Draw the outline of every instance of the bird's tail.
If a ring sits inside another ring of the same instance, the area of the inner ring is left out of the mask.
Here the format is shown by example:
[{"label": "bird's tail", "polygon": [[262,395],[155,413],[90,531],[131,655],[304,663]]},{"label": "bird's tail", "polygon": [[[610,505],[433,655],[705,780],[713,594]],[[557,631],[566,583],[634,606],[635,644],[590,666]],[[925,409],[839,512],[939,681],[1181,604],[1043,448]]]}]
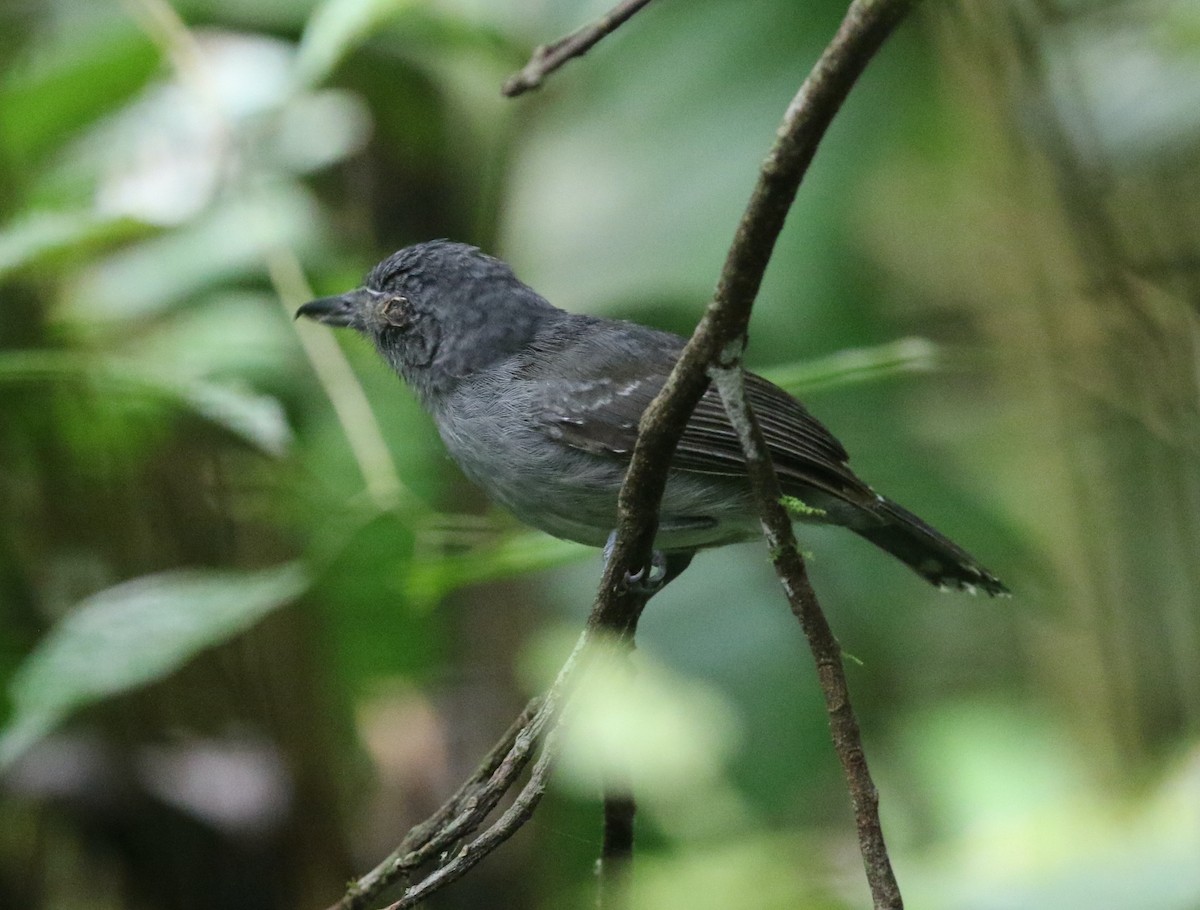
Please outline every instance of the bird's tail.
[{"label": "bird's tail", "polygon": [[882,498],[874,511],[883,520],[883,524],[853,528],[858,534],[894,556],[931,583],[943,589],[965,590],[973,593],[980,589],[994,596],[1004,596],[1010,593],[1005,585],[964,550],[918,517],[892,501]]}]

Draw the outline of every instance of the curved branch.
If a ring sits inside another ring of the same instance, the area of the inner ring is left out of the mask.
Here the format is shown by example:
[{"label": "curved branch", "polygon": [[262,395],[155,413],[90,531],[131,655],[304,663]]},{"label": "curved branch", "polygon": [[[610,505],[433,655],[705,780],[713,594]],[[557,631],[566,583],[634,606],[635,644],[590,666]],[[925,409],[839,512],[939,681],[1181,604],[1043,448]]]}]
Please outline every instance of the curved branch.
[{"label": "curved branch", "polygon": [[416,869],[458,838],[468,836],[480,822],[467,817],[485,806],[484,816],[495,805],[524,769],[531,755],[530,735],[544,706],[542,698],[532,699],[472,775],[440,809],[408,833],[393,853],[371,871],[352,883],[343,898],[328,910],[360,910],[383,889],[398,881],[406,881]]},{"label": "curved branch", "polygon": [[[873,55],[918,0],[854,0],[834,37],[788,107],[730,247],[714,297],[664,387],[643,415],[633,457],[620,496],[616,539],[592,618],[616,629],[638,617],[622,597],[619,581],[631,568],[647,564],[657,527],[657,514],[667,480],[671,456],[695,405],[708,387],[710,368],[739,376],[730,389],[736,394],[750,313],[773,249],[803,178],[832,119]],[[772,557],[813,650],[837,752],[849,783],[864,864],[876,909],[900,910],[902,902],[882,837],[877,808],[878,797],[868,771],[857,722],[849,702],[840,652],[810,585],[786,515],[779,501],[778,482],[760,434],[754,439],[755,420],[747,408],[743,445],[754,472],[754,483],[766,533],[772,541]],[[740,419],[736,408],[727,404],[732,419]]]},{"label": "curved branch", "polygon": [[620,496],[616,539],[589,624],[621,628],[634,618],[634,605],[620,582],[630,571],[647,564],[657,528],[657,513],[665,488],[671,457],[694,407],[709,385],[708,366],[737,363],[743,349],[751,310],[776,241],[806,171],[827,128],[859,75],[894,27],[915,4],[916,0],[854,0],[835,36],[788,107],[774,143],[761,168],[758,181],[737,228],[713,298],[659,395],[654,399],[641,417],[637,442]]},{"label": "curved branch", "polygon": [[[530,780],[517,799],[531,811],[541,796],[555,753],[552,747],[565,700],[592,639],[590,631],[583,632],[545,696],[532,699],[473,774],[435,814],[411,830],[392,854],[374,869],[351,884],[343,898],[328,910],[360,910],[385,888],[397,882],[407,883],[414,872],[453,848],[477,829],[516,781],[532,757],[535,746],[544,735],[545,741]],[[467,869],[507,838],[516,828],[502,828],[511,822],[512,808],[494,825],[462,849],[472,857]],[[458,863],[454,872],[447,873],[442,866],[408,889],[401,903],[418,890],[423,896],[460,876],[454,873],[462,866],[461,854],[446,864]],[[507,831],[496,837],[496,828]]]},{"label": "curved branch", "polygon": [[[853,0],[838,31],[789,106],[730,247],[714,296],[664,387],[642,416],[635,450],[619,498],[616,538],[584,633],[542,704],[528,708],[476,774],[432,818],[411,832],[390,858],[358,882],[333,910],[356,910],[388,883],[404,879],[422,863],[471,834],[516,780],[540,734],[545,733],[543,748],[528,784],[503,816],[438,869],[408,889],[392,910],[411,906],[464,873],[528,819],[542,794],[553,761],[562,701],[576,662],[596,632],[604,630],[629,643],[647,599],[624,580],[649,563],[671,459],[689,416],[713,376],[717,379],[732,420],[739,426],[772,555],[792,605],[806,632],[815,658],[836,747],[849,782],[864,863],[877,910],[900,910],[902,904],[879,828],[876,792],[868,774],[856,719],[850,706],[840,651],[813,592],[778,495],[778,483],[755,420],[741,396],[741,358],[752,306],[776,241],[819,142],[847,94],[876,51],[918,0]],[[618,26],[619,21],[601,29],[542,75],[584,51]],[[614,800],[611,814],[615,833],[622,833],[633,816]],[[625,20],[649,0],[627,0]]]},{"label": "curved branch", "polygon": [[420,882],[409,888],[399,900],[388,906],[385,910],[406,910],[417,905],[434,892],[460,878],[520,828],[531,816],[544,793],[556,752],[552,741],[558,728],[556,727],[549,734],[541,755],[535,764],[528,782],[511,805],[496,822],[474,840],[463,846],[454,857]]}]

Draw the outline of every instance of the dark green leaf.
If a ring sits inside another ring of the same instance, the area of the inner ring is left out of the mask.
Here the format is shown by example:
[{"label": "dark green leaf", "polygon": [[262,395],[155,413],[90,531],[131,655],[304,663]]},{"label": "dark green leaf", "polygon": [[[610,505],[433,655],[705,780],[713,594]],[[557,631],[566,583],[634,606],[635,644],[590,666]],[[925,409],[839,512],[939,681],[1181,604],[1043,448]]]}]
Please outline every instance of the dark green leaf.
[{"label": "dark green leaf", "polygon": [[17,670],[10,688],[15,712],[0,736],[0,768],[7,765],[78,708],[163,678],[200,652],[244,632],[270,612],[295,600],[309,585],[305,572],[294,563],[271,569],[253,572],[183,570],[138,578],[97,593],[84,601],[53,629]]}]

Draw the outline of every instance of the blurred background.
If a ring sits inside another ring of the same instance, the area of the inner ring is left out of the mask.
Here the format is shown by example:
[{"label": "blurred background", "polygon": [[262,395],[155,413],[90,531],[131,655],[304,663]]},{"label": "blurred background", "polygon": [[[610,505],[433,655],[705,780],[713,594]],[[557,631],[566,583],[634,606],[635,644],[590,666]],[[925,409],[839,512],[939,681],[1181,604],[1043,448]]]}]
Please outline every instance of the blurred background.
[{"label": "blurred background", "polygon": [[[504,101],[498,87],[533,49],[604,11],[609,0],[126,0],[10,0],[0,7],[0,744],[0,907],[28,910],[283,910],[327,907],[453,789],[565,657],[600,579],[599,554],[548,539],[495,512],[459,475],[414,401],[362,340],[290,319],[307,296],[344,291],[393,249],[435,236],[467,240],[511,261],[520,276],[560,306],[690,332],[711,292],[735,225],[784,108],[845,10],[842,0],[699,0],[656,3],[534,95]],[[1200,369],[1200,8],[1188,0],[927,2],[873,63],[831,129],[795,206],[754,314],[750,363],[798,394],[847,445],[858,473],[959,540],[1012,587],[1011,601],[941,594],[851,534],[802,530],[816,586],[843,645],[899,881],[911,906],[936,910],[1200,908]],[[708,553],[651,605],[640,628],[635,690],[607,689],[572,731],[550,795],[527,828],[430,907],[590,907],[599,835],[598,775],[628,772],[640,799],[637,908],[849,908],[869,905],[850,814],[808,652],[759,543]]]}]

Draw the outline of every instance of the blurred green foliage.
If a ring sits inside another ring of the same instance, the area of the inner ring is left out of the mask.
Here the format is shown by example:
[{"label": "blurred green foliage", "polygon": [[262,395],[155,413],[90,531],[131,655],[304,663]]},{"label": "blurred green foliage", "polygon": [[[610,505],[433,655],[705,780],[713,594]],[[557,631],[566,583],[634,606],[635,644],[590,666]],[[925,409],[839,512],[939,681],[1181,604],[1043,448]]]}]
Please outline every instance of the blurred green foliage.
[{"label": "blurred green foliage", "polygon": [[[842,1],[698,0],[653,5],[533,96],[505,102],[497,89],[533,48],[603,10],[604,2],[126,0],[122,5],[32,0],[0,8],[0,678],[10,696],[0,711],[0,908],[293,908],[326,906],[446,795],[563,659],[600,578],[596,554],[518,527],[462,481],[415,402],[364,343],[290,320],[308,294],[342,291],[394,248],[440,235],[481,244],[558,305],[691,331],[782,111],[844,10]],[[850,535],[805,530],[814,577],[843,645],[901,883],[912,905],[933,908],[1198,908],[1200,483],[1195,355],[1200,188],[1200,31],[1188,2],[929,5],[876,59],[828,134],[780,243],[752,323],[752,363],[806,400],[849,447],[859,473],[970,547],[1017,592],[1009,602],[943,596]],[[804,643],[757,543],[705,554],[650,607],[639,635],[638,674],[597,687],[573,727],[556,787],[529,828],[431,906],[590,906],[602,774],[633,778],[641,801],[637,907],[865,907],[849,812]]]}]

